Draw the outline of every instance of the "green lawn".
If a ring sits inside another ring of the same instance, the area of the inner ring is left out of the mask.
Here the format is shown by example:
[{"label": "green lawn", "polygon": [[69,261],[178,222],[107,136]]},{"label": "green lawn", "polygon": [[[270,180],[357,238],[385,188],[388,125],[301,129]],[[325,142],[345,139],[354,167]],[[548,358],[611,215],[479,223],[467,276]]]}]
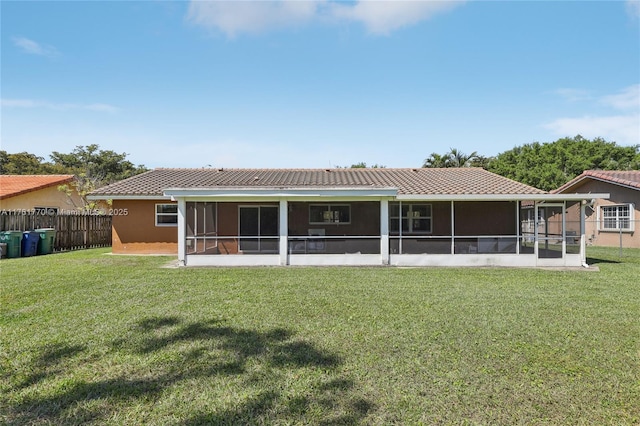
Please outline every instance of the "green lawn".
[{"label": "green lawn", "polygon": [[640,250],[627,250],[621,259],[615,249],[592,249],[588,253],[600,272],[502,269],[386,268],[161,268],[170,258],[110,256],[104,249],[0,261],[0,423],[7,424],[406,424],[640,424]]}]

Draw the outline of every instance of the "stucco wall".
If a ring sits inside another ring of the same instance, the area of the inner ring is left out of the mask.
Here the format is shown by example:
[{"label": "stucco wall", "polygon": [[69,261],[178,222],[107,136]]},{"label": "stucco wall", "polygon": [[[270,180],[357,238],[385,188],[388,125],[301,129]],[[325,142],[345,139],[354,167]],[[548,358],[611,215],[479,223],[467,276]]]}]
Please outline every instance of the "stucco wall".
[{"label": "stucco wall", "polygon": [[622,246],[625,248],[640,248],[640,190],[636,190],[600,181],[589,180],[573,191],[580,193],[610,193],[610,200],[597,199],[592,208],[586,207],[586,213],[585,232],[588,244],[597,246],[620,247],[620,231],[604,231],[598,230],[597,215],[597,211],[601,206],[633,203],[635,206],[634,216],[635,222],[635,232],[622,232]]},{"label": "stucco wall", "polygon": [[0,200],[0,210],[14,210],[23,209],[30,210],[36,207],[51,207],[56,208],[61,212],[64,210],[74,210],[78,207],[82,207],[83,204],[79,196],[75,192],[68,196],[65,192],[58,190],[57,185],[49,187]]},{"label": "stucco wall", "polygon": [[514,202],[456,202],[454,207],[455,217],[455,234],[459,236],[504,235],[516,235],[517,224],[516,223],[516,208],[517,204]]},{"label": "stucco wall", "polygon": [[118,254],[177,254],[177,226],[155,226],[155,206],[159,203],[170,203],[162,201],[136,200],[114,200],[112,207],[114,213],[112,225],[112,252]]},{"label": "stucco wall", "polygon": [[[113,253],[164,254],[177,254],[177,227],[155,226],[155,205],[161,201],[152,201],[114,200],[112,208],[114,212],[123,212],[113,216]],[[380,202],[339,202],[335,204],[349,204],[351,208],[351,224],[309,224],[309,202],[291,202],[289,206],[289,236],[308,236],[308,229],[325,229],[326,235],[373,236],[380,234]],[[456,235],[516,235],[515,202],[460,202],[455,204],[456,224]],[[275,203],[232,203],[218,203],[217,211],[218,227],[218,237],[228,236],[233,237],[238,235],[239,206],[260,205],[279,205]],[[450,202],[432,202],[432,207],[433,235],[451,235]],[[222,241],[225,253],[238,253],[236,238]]]}]

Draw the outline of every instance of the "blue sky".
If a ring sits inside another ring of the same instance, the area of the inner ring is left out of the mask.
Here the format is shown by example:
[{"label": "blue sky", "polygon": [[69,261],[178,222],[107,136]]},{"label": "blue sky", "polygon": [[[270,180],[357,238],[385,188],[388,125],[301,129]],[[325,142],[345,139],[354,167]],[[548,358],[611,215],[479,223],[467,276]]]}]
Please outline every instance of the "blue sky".
[{"label": "blue sky", "polygon": [[640,1],[294,1],[290,2],[244,1],[213,2],[127,1],[1,1],[1,148],[11,153],[27,151],[47,158],[52,151],[69,152],[77,145],[99,144],[101,148],[128,153],[130,161],[152,167],[318,167],[347,166],[361,161],[393,167],[418,167],[431,152],[444,153],[451,148],[491,156],[529,142],[550,142],[565,136],[601,137],[622,145],[640,144]]}]

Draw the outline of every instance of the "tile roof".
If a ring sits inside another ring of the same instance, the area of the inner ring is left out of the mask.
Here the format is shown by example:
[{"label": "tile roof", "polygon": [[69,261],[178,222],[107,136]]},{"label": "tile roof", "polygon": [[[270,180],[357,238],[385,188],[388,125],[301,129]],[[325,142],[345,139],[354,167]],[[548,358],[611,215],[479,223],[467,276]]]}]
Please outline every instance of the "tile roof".
[{"label": "tile roof", "polygon": [[0,199],[4,199],[45,188],[50,186],[63,184],[71,181],[74,177],[74,175],[0,175]]},{"label": "tile roof", "polygon": [[592,170],[586,170],[580,175],[555,190],[551,191],[553,193],[565,193],[570,191],[576,187],[585,179],[594,179],[620,185],[630,187],[636,189],[640,189],[640,170],[630,171],[614,171]]},{"label": "tile roof", "polygon": [[479,168],[440,168],[394,169],[390,168],[300,169],[181,169],[159,168],[132,177],[93,191],[90,195],[95,197],[132,196],[162,196],[164,190],[169,188],[194,189],[205,189],[262,188],[266,189],[317,188],[397,188],[400,195],[461,195],[470,194],[477,195],[546,194],[541,190],[506,178]]}]

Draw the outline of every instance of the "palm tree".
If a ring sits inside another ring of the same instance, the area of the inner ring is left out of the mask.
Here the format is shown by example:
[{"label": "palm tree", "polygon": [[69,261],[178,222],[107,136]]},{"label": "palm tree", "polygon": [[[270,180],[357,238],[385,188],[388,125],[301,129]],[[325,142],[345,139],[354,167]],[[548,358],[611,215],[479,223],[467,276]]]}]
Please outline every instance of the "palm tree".
[{"label": "palm tree", "polygon": [[475,151],[468,155],[455,148],[450,148],[449,152],[443,155],[432,153],[429,157],[424,160],[422,167],[429,168],[456,167],[470,167],[474,161],[478,158],[477,152]]},{"label": "palm tree", "polygon": [[441,155],[434,152],[429,157],[424,160],[422,167],[425,168],[437,168],[448,167],[447,162],[448,159],[446,155]]},{"label": "palm tree", "polygon": [[471,162],[477,157],[477,152],[475,151],[468,155],[459,150],[455,148],[450,148],[450,152],[447,154],[449,162],[448,167],[470,167]]}]

